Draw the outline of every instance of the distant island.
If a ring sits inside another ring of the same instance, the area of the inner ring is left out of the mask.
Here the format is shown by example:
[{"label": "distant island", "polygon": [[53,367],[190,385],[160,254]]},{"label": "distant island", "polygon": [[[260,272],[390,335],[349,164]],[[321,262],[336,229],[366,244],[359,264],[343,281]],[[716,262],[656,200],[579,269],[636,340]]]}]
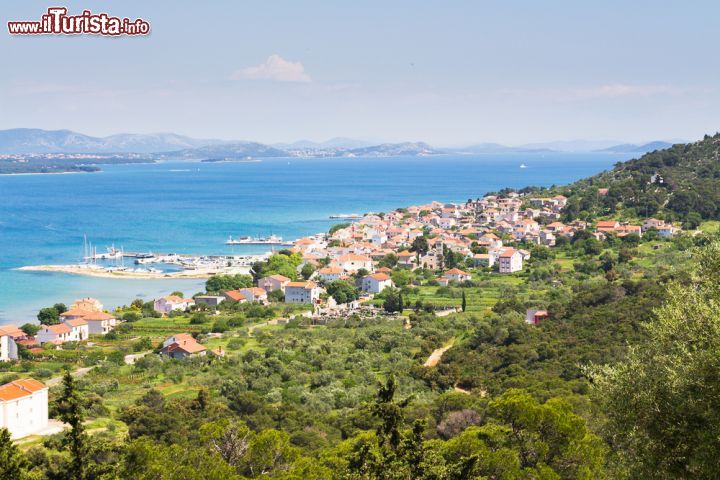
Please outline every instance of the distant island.
[{"label": "distant island", "polygon": [[154,159],[141,155],[124,154],[112,155],[68,154],[0,154],[0,175],[24,174],[81,173],[89,173],[101,171],[98,165],[140,163],[154,163]]},{"label": "distant island", "polygon": [[[351,139],[334,139],[321,143],[302,141],[289,144],[270,145],[251,141],[228,141],[213,139],[196,139],[171,133],[145,134],[120,134],[103,137],[94,137],[67,130],[21,129],[0,130],[0,174],[55,173],[94,172],[100,171],[100,164],[153,163],[164,161],[245,162],[261,158],[332,158],[417,156],[498,154],[515,153],[554,153],[573,150],[555,150],[551,146],[572,144],[568,142],[526,145],[513,147],[494,143],[485,143],[453,148],[438,148],[423,142],[408,142],[371,144]],[[670,143],[656,141],[640,145],[621,144],[601,149],[587,150],[598,153],[617,153],[640,154],[668,147]]]}]

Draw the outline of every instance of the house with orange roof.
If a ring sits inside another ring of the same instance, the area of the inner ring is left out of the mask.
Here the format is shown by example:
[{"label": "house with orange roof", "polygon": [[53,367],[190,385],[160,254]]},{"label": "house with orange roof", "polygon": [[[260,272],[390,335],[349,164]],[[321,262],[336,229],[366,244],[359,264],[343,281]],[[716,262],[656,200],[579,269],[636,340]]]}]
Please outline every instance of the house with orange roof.
[{"label": "house with orange roof", "polygon": [[393,283],[389,275],[385,273],[375,273],[364,276],[361,281],[361,291],[368,293],[379,293],[385,289],[385,288],[392,287]]},{"label": "house with orange roof", "polygon": [[174,311],[184,311],[186,310],[195,303],[193,299],[185,299],[175,295],[170,295],[154,300],[154,310],[162,314],[168,314]]},{"label": "house with orange roof", "polygon": [[287,284],[285,291],[285,303],[314,304],[319,301],[322,290],[315,282],[309,281],[301,281],[297,282],[291,282]]},{"label": "house with orange roof", "polygon": [[62,320],[62,323],[71,329],[69,341],[83,341],[88,339],[89,335],[89,326],[87,321],[83,318],[76,318],[74,319]]},{"label": "house with orange roof", "polygon": [[417,256],[415,252],[411,252],[407,250],[397,253],[398,262],[397,264],[399,267],[415,269],[416,267],[416,258]]},{"label": "house with orange roof", "polygon": [[463,282],[471,279],[471,275],[468,273],[461,270],[457,268],[453,268],[445,272],[443,276],[447,278],[451,281]]},{"label": "house with orange roof", "polygon": [[616,230],[620,225],[619,221],[611,220],[609,221],[598,221],[597,223],[596,230],[599,232],[612,232]]},{"label": "house with orange roof", "polygon": [[71,305],[69,309],[70,310],[95,311],[103,311],[103,307],[102,303],[98,300],[90,297],[86,297],[81,299],[75,300]]},{"label": "house with orange roof", "polygon": [[247,301],[264,303],[268,302],[267,290],[257,287],[249,287],[247,288],[241,288],[237,290],[244,295]]},{"label": "house with orange roof", "polygon": [[5,324],[0,327],[0,361],[16,360],[19,358],[17,344],[33,344],[35,339],[29,340],[27,334],[22,330],[16,326],[11,324]]},{"label": "house with orange roof", "polygon": [[163,342],[163,346],[159,352],[161,356],[165,356],[174,359],[184,359],[193,356],[202,356],[206,355],[207,351],[205,347],[197,342],[190,334],[184,333],[182,334],[177,334],[167,339]]},{"label": "house with orange roof", "polygon": [[222,293],[222,296],[226,298],[228,301],[232,301],[240,303],[245,303],[247,300],[244,294],[237,290],[230,290]]},{"label": "house with orange roof", "polygon": [[361,269],[369,271],[373,271],[373,263],[371,258],[365,255],[361,255],[353,253],[347,253],[349,254],[342,255],[336,258],[332,263],[347,272],[354,273]]},{"label": "house with orange roof", "polygon": [[285,287],[291,280],[291,279],[282,275],[277,274],[264,277],[258,280],[258,287],[262,288],[268,293],[276,290],[280,290],[284,292]]},{"label": "house with orange roof", "polygon": [[[17,327],[10,325],[3,325],[0,329],[0,361],[5,361],[16,360],[19,358],[16,338],[21,338],[16,336],[16,331]],[[20,331],[24,337],[24,332]]]},{"label": "house with orange roof", "polygon": [[[75,307],[60,315],[61,322],[67,324],[73,328],[73,325],[66,323],[70,321],[82,320],[87,323],[87,331],[82,327],[82,322],[75,326],[79,328],[76,334],[83,337],[83,339],[87,339],[89,334],[103,335],[115,328],[117,322],[114,316],[96,309],[90,310],[85,310]],[[83,306],[89,306],[87,303]]]},{"label": "house with orange roof", "polygon": [[538,325],[541,321],[545,319],[549,316],[547,311],[542,309],[528,309],[526,312],[526,323],[532,325]]},{"label": "house with orange roof", "polygon": [[627,236],[628,235],[633,234],[637,235],[641,237],[642,235],[642,230],[641,226],[631,225],[621,225],[615,229],[615,231],[619,237]]},{"label": "house with orange roof", "polygon": [[48,387],[42,382],[30,378],[20,379],[0,386],[0,428],[8,428],[12,439],[19,439],[39,432],[48,426]]},{"label": "house with orange roof", "polygon": [[324,282],[329,282],[337,280],[341,278],[345,274],[343,269],[339,267],[335,266],[327,266],[322,268],[318,272],[319,278]]},{"label": "house with orange roof", "polygon": [[63,323],[54,325],[46,325],[41,328],[36,335],[36,341],[38,344],[51,343],[59,345],[71,340],[71,334],[73,329]]},{"label": "house with orange roof", "polygon": [[505,248],[500,251],[498,258],[499,269],[500,273],[513,273],[522,270],[523,266],[523,257],[520,252],[512,248]]}]

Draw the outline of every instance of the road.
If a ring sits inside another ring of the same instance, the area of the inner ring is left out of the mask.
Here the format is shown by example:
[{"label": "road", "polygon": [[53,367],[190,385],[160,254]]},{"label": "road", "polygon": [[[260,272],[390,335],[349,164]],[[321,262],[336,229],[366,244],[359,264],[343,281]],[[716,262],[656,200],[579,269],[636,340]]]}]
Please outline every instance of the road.
[{"label": "road", "polygon": [[454,342],[451,343],[441,348],[435,349],[432,353],[428,358],[424,364],[425,367],[433,367],[437,365],[441,359],[443,354],[452,347]]},{"label": "road", "polygon": [[[74,371],[70,374],[76,378],[82,377],[94,368],[96,368],[93,366],[89,367],[84,367]],[[52,378],[45,382],[48,387],[52,387],[61,383],[64,377],[62,376]]]}]

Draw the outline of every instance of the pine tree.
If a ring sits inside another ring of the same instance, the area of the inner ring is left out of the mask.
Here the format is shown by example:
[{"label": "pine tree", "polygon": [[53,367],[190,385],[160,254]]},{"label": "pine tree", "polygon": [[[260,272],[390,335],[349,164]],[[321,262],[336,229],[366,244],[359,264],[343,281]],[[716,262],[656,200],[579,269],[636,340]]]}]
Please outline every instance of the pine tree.
[{"label": "pine tree", "polygon": [[84,425],[84,413],[81,399],[73,378],[69,370],[66,370],[63,379],[63,391],[61,396],[58,401],[59,419],[64,422],[70,425],[71,428],[65,439],[66,446],[69,448],[71,455],[71,460],[68,466],[67,477],[74,480],[86,480],[88,477],[87,473],[88,465],[88,440]]},{"label": "pine tree", "polygon": [[0,477],[4,480],[19,480],[23,478],[27,463],[26,460],[16,445],[12,442],[10,433],[8,429],[2,428],[0,431]]}]

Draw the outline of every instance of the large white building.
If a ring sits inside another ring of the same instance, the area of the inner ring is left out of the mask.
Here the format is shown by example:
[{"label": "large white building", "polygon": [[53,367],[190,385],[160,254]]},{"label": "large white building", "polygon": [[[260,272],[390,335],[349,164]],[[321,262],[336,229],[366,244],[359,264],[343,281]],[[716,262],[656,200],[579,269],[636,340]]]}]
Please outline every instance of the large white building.
[{"label": "large white building", "polygon": [[291,282],[286,285],[285,290],[285,303],[290,303],[313,304],[319,299],[322,290],[313,281],[308,281],[304,282]]},{"label": "large white building", "polygon": [[34,379],[20,379],[0,386],[0,426],[8,429],[13,439],[21,438],[38,432],[48,426],[48,386]]},{"label": "large white building", "polygon": [[361,287],[363,292],[374,293],[379,293],[386,288],[394,286],[391,278],[387,274],[383,273],[376,273],[365,276],[362,280]]},{"label": "large white building", "polygon": [[523,261],[522,254],[518,251],[511,248],[507,248],[502,251],[498,257],[499,269],[499,273],[513,273],[522,270],[523,266]]},{"label": "large white building", "polygon": [[[115,328],[117,321],[114,316],[97,309],[90,302],[85,302],[84,305],[87,309],[73,308],[60,315],[61,321],[69,327],[75,330],[77,336],[81,336],[83,339],[87,339],[89,334],[99,335],[103,335]],[[86,300],[77,300],[74,305]],[[83,327],[83,320],[88,326]],[[78,324],[73,326],[72,322]],[[93,307],[93,311],[88,309]]]},{"label": "large white building", "polygon": [[61,324],[43,326],[38,332],[36,336],[36,343],[43,344],[49,342],[56,344],[61,344],[71,340],[72,329],[66,325],[61,323]]}]

